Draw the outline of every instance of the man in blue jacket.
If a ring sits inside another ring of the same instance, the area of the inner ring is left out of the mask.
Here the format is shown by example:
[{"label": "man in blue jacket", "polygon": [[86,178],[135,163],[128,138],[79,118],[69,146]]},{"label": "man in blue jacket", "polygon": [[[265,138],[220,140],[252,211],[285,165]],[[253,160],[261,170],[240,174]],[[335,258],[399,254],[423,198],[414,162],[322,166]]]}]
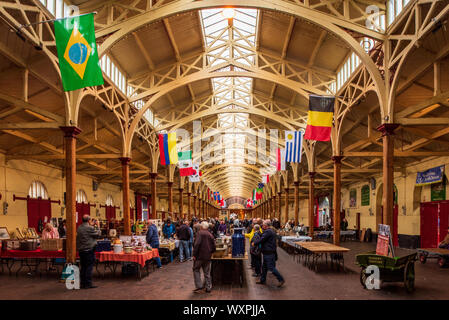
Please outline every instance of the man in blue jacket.
[{"label": "man in blue jacket", "polygon": [[175,226],[172,224],[170,219],[167,219],[167,220],[163,227],[163,231],[162,229],[165,238],[170,239],[168,238],[172,238],[175,233]]},{"label": "man in blue jacket", "polygon": [[261,244],[261,251],[263,255],[263,259],[262,274],[259,281],[255,283],[259,284],[265,284],[268,270],[276,277],[279,282],[278,288],[280,287],[286,282],[282,276],[276,268],[277,253],[276,248],[276,234],[272,228],[270,220],[265,220],[262,226],[263,232],[260,238],[255,240],[252,242],[254,246]]},{"label": "man in blue jacket", "polygon": [[[147,243],[151,245],[152,248],[159,249],[159,238],[157,226],[151,221],[149,219],[148,224],[148,230],[146,235],[146,239]],[[162,268],[160,257],[155,257],[156,265],[157,263],[157,268]]]}]

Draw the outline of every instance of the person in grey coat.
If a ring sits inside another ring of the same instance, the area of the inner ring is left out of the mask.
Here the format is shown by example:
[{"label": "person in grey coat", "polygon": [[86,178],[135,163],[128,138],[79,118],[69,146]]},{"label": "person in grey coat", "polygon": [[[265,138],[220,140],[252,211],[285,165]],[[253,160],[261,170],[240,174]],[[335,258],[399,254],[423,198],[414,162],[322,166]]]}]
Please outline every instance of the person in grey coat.
[{"label": "person in grey coat", "polygon": [[82,218],[82,224],[78,227],[77,232],[76,245],[79,252],[80,262],[81,267],[80,270],[80,285],[82,289],[97,288],[92,283],[92,275],[93,267],[95,263],[95,248],[97,244],[97,239],[101,237],[101,232],[99,222],[94,223],[89,215],[84,215]]}]

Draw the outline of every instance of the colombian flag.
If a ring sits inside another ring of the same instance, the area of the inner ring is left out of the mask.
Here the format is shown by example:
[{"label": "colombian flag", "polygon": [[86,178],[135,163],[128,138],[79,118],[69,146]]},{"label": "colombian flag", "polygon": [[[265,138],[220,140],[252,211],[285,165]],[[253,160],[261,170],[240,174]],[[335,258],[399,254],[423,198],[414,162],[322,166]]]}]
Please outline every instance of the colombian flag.
[{"label": "colombian flag", "polygon": [[310,95],[309,100],[309,105],[308,118],[307,125],[305,133],[304,138],[308,140],[324,141],[328,141],[330,140],[334,109],[335,97],[327,97],[312,95]]},{"label": "colombian flag", "polygon": [[170,133],[166,134],[159,134],[159,145],[161,165],[165,165],[176,164],[178,163],[178,155],[176,143],[176,133]]}]

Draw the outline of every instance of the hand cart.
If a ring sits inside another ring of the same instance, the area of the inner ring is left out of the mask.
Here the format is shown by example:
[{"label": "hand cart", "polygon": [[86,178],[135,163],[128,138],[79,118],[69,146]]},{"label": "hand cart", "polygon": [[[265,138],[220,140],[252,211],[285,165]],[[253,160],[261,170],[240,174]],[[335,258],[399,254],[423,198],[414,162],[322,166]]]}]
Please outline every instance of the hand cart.
[{"label": "hand cart", "polygon": [[427,259],[437,259],[438,261],[439,266],[442,268],[448,264],[449,262],[449,249],[437,248],[420,248],[419,250],[418,248],[418,253],[419,259],[422,264],[426,263]]},{"label": "hand cart", "polygon": [[412,292],[414,289],[415,272],[414,263],[417,259],[417,253],[415,253],[401,257],[391,257],[378,255],[374,252],[367,252],[369,253],[358,254],[356,257],[357,264],[361,267],[360,280],[363,287],[366,288],[366,281],[368,276],[365,272],[366,268],[371,265],[377,266],[379,269],[381,282],[403,282],[407,292]]}]

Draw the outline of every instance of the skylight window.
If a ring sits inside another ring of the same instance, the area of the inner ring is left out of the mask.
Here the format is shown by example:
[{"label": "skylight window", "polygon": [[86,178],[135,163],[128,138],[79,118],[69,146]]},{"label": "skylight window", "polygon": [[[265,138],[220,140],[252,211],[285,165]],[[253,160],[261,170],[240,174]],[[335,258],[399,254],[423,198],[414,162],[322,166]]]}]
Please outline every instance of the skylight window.
[{"label": "skylight window", "polygon": [[[204,41],[206,48],[207,63],[212,67],[224,65],[218,72],[235,71],[245,72],[245,66],[250,66],[254,64],[256,55],[256,47],[257,23],[259,12],[255,9],[245,9],[241,8],[227,9],[227,12],[223,12],[223,8],[200,10],[204,34]],[[251,94],[253,83],[252,77],[218,77],[211,80],[214,95],[213,102],[224,112],[218,115],[218,127],[225,131],[222,138],[225,163],[240,164],[245,162],[246,154],[246,145],[247,139],[246,134],[236,133],[249,128],[249,116],[244,110],[251,108]],[[244,173],[238,168],[226,171],[226,176],[229,181],[241,181]],[[225,112],[228,110],[240,110],[243,112]],[[234,190],[242,190],[240,186]],[[233,17],[227,19],[226,15]]]}]

